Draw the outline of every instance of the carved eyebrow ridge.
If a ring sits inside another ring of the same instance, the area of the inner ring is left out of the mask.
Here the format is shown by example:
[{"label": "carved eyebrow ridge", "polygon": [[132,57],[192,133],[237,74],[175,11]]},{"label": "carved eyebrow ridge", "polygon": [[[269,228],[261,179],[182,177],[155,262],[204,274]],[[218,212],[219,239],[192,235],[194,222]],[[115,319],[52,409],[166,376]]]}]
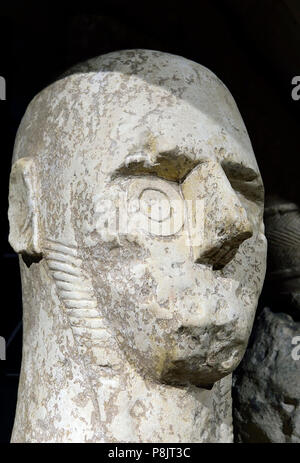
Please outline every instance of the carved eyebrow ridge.
[{"label": "carved eyebrow ridge", "polygon": [[233,189],[234,189],[245,196],[248,199],[256,202],[263,203],[264,199],[264,186],[260,174],[253,169],[244,165],[240,163],[228,162],[222,162],[222,167]]},{"label": "carved eyebrow ridge", "polygon": [[111,174],[111,178],[112,180],[118,177],[133,175],[144,175],[146,174],[155,175],[166,180],[175,181],[178,183],[182,181],[193,169],[203,161],[195,158],[188,154],[178,152],[178,150],[167,151],[169,152],[158,153],[152,161],[146,153],[135,153],[129,156],[125,159],[124,163]]},{"label": "carved eyebrow ridge", "polygon": [[257,172],[252,168],[244,165],[244,164],[236,162],[225,160],[221,163],[221,165],[226,175],[232,179],[242,181],[248,182],[259,179],[260,175],[259,172]]},{"label": "carved eyebrow ridge", "polygon": [[[126,157],[125,161],[111,174],[111,180],[121,177],[145,175],[154,175],[165,180],[174,181],[181,184],[194,169],[205,161],[205,159],[195,159],[193,155],[179,152],[178,149],[158,153],[154,159],[150,158],[147,152],[141,151],[133,153]],[[233,188],[250,197],[256,200],[263,200],[264,194],[264,190],[260,174],[252,168],[241,163],[225,160],[221,164],[225,174],[230,182]]]}]

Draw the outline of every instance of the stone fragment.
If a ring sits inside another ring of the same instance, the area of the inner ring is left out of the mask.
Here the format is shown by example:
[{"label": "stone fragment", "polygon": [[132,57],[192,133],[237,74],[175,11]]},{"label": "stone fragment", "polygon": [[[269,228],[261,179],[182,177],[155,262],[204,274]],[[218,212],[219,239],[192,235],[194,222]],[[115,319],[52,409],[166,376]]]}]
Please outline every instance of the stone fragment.
[{"label": "stone fragment", "polygon": [[[282,313],[273,313],[267,306],[258,317],[255,323],[250,343],[243,360],[235,373],[233,390],[234,404],[234,431],[238,442],[264,442],[283,443],[300,442],[300,389],[299,385],[300,371],[300,323],[294,321],[289,315]],[[298,347],[296,342],[298,336]]]}]

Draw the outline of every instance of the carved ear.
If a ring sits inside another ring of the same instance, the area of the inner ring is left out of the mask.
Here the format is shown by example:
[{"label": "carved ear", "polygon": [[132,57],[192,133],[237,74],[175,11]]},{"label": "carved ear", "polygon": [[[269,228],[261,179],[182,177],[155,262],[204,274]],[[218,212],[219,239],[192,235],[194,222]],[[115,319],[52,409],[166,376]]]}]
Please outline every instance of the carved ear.
[{"label": "carved ear", "polygon": [[30,256],[32,261],[40,260],[41,254],[39,231],[39,222],[37,202],[38,194],[38,188],[37,175],[35,163],[33,158],[27,157],[18,160],[12,167],[10,176],[9,195],[9,204],[8,215],[10,226],[9,241],[13,249],[18,253],[23,254],[23,257]]}]

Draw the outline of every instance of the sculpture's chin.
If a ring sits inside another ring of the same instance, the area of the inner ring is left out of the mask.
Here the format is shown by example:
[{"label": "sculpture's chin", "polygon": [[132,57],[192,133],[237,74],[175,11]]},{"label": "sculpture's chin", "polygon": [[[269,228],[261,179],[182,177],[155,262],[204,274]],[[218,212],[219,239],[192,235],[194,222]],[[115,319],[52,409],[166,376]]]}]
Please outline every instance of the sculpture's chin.
[{"label": "sculpture's chin", "polygon": [[238,365],[243,357],[247,344],[248,338],[246,333],[241,334],[236,326],[231,326],[232,330],[218,329],[209,331],[206,327],[197,327],[181,329],[171,333],[164,338],[164,342],[160,345],[148,342],[149,348],[143,352],[140,346],[136,344],[134,348],[124,341],[122,348],[131,364],[144,376],[150,378],[156,382],[180,387],[190,385],[210,389],[214,383],[231,374]]},{"label": "sculpture's chin", "polygon": [[171,385],[178,386],[183,386],[192,385],[206,389],[211,389],[214,383],[218,381],[229,374],[232,371],[217,370],[213,367],[207,366],[202,365],[200,370],[197,370],[197,365],[187,362],[181,360],[173,363],[173,364],[170,368],[163,371],[161,378],[161,382]]},{"label": "sculpture's chin", "polygon": [[193,385],[207,389],[211,389],[214,383],[220,380],[231,373],[239,364],[244,354],[244,347],[241,345],[235,349],[229,350],[225,349],[214,357],[212,361],[199,355],[192,355],[182,358],[174,359],[165,364],[161,374],[160,381],[172,385],[180,386]]}]

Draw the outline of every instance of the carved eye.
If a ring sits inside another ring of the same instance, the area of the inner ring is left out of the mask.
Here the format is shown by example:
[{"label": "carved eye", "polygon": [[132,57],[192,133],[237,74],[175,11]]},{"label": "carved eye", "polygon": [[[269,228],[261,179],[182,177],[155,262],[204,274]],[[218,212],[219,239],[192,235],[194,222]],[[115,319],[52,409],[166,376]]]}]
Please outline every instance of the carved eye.
[{"label": "carved eye", "polygon": [[140,211],[151,220],[161,222],[167,219],[171,216],[171,207],[169,199],[167,195],[161,191],[153,189],[146,189],[142,191],[139,199],[140,205]]},{"label": "carved eye", "polygon": [[179,192],[179,186],[175,183],[152,177],[146,177],[144,178],[139,178],[131,182],[128,191],[128,210],[131,229],[140,230],[159,236],[169,236],[175,234],[183,227],[184,217],[183,201]]}]

